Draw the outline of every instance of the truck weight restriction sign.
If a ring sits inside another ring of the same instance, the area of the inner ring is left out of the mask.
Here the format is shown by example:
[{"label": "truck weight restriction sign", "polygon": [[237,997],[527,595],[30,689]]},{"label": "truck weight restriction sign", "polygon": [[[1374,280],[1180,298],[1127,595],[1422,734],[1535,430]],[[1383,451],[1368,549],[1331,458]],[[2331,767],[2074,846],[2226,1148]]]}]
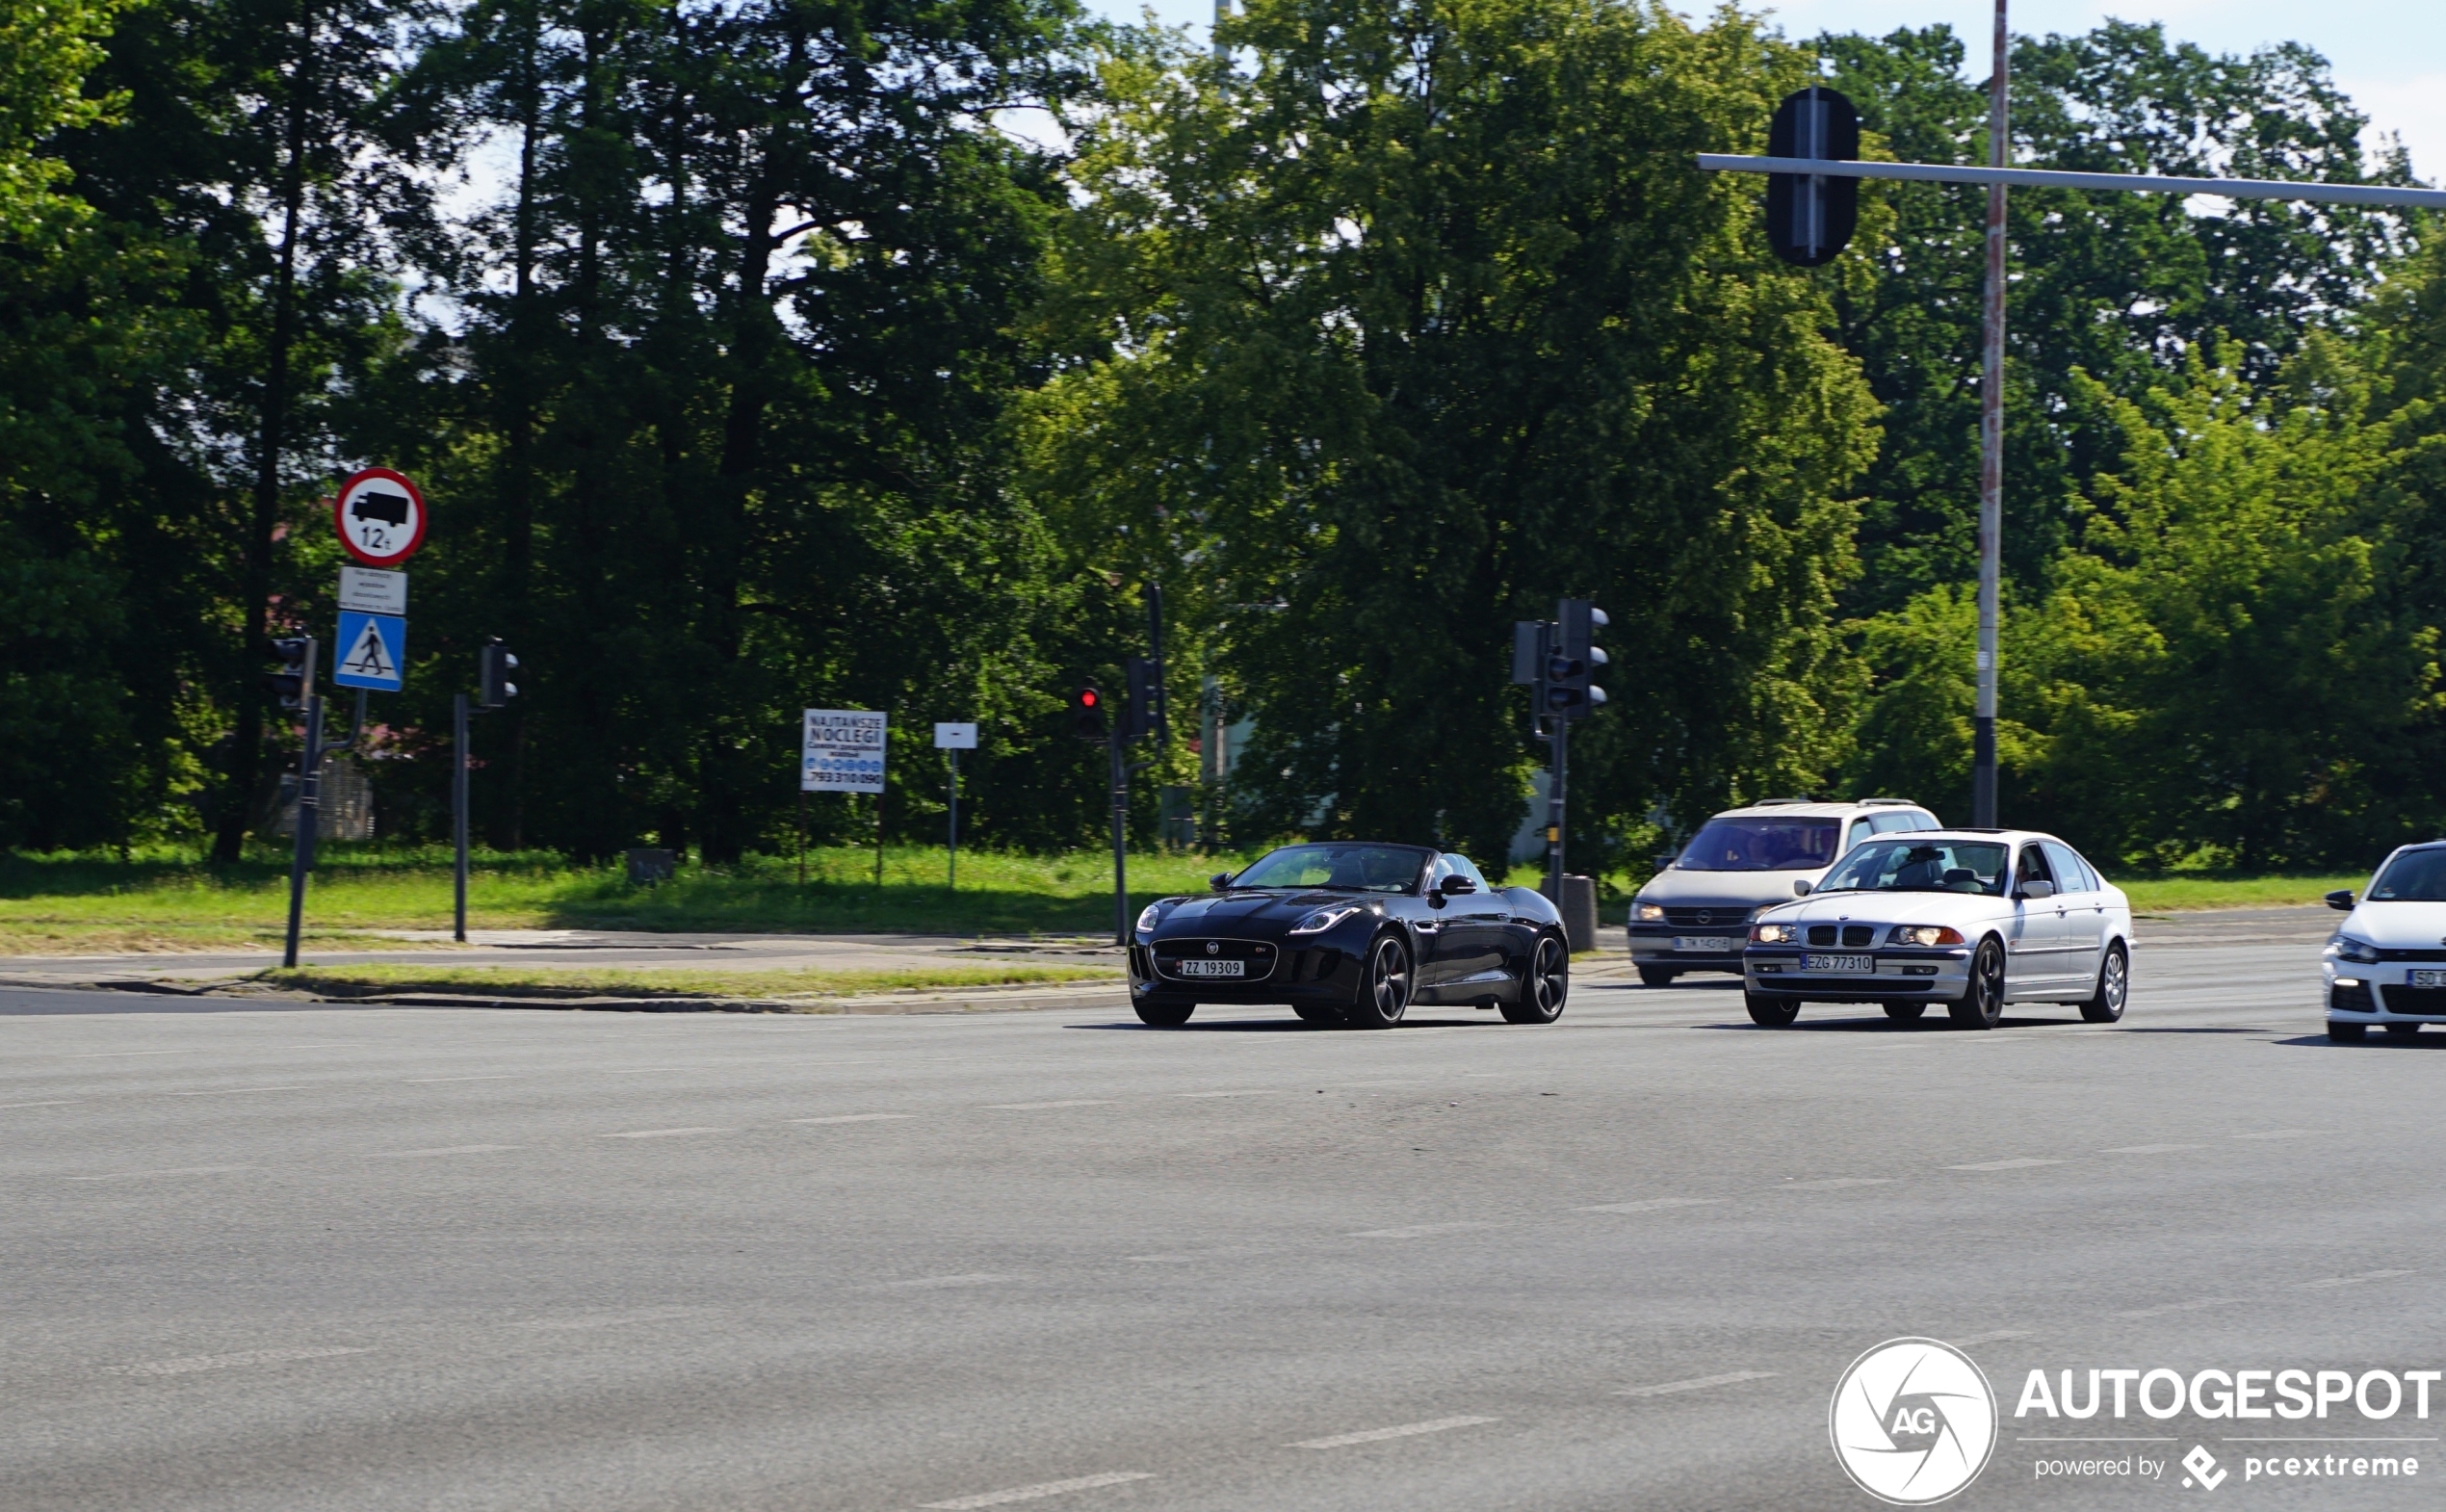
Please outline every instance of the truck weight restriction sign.
[{"label": "truck weight restriction sign", "polygon": [[378,569],[400,566],[420,548],[426,534],[429,512],[420,491],[403,474],[385,468],[367,468],[352,475],[342,484],[334,504],[337,532],[345,550],[361,564]]}]

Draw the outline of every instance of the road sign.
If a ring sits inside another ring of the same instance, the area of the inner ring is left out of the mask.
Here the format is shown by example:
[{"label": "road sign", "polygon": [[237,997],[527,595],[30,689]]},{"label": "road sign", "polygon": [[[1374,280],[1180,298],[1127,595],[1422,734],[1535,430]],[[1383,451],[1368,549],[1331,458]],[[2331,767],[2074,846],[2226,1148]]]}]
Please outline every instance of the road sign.
[{"label": "road sign", "polygon": [[886,713],[875,711],[805,710],[802,733],[802,791],[858,792],[879,794],[885,791]]},{"label": "road sign", "polygon": [[343,483],[334,502],[335,525],[344,548],[363,566],[389,568],[400,566],[421,547],[428,525],[428,508],[416,486],[403,475],[386,468],[370,468],[355,473]]},{"label": "road sign", "polygon": [[344,565],[340,568],[338,605],[341,610],[373,614],[400,616],[406,613],[407,577],[405,573]]},{"label": "road sign", "polygon": [[935,722],[934,727],[934,743],[937,748],[950,749],[976,749],[977,745],[977,725],[973,722]]},{"label": "road sign", "polygon": [[[1859,179],[1810,174],[1770,174],[1766,222],[1771,248],[1782,260],[1805,267],[1821,266],[1836,257],[1852,237],[1858,222]],[[1844,94],[1814,85],[1788,96],[1776,111],[1770,125],[1770,154],[1781,159],[1847,160],[1859,157],[1860,124],[1857,110]]]},{"label": "road sign", "polygon": [[404,617],[342,611],[336,643],[340,650],[332,670],[332,681],[340,686],[399,692],[403,685],[406,628]]}]

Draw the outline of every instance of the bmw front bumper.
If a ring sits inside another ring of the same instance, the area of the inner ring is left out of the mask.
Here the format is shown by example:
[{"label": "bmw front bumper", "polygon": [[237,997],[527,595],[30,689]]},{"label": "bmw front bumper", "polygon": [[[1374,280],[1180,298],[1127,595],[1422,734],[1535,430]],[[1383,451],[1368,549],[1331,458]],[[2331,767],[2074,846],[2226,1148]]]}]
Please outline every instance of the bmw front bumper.
[{"label": "bmw front bumper", "polygon": [[[1961,997],[1968,986],[1970,952],[1967,948],[1810,951],[1796,947],[1752,945],[1743,952],[1742,967],[1745,986],[1752,991],[1822,1001],[1953,1000]],[[1870,955],[1876,968],[1870,973],[1812,973],[1806,968],[1811,954]]]}]

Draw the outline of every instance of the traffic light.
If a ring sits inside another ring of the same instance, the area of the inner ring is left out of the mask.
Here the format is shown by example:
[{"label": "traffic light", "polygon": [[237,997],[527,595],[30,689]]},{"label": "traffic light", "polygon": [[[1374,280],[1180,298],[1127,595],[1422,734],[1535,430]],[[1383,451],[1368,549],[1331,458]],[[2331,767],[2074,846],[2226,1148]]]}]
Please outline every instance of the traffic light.
[{"label": "traffic light", "polygon": [[[1767,230],[1772,249],[1782,261],[1813,268],[1831,261],[1845,248],[1857,227],[1860,180],[1856,178],[1794,174],[1769,174],[1767,192]],[[1790,94],[1779,107],[1770,125],[1769,156],[1819,160],[1857,160],[1861,145],[1858,109],[1838,91],[1815,86]]]},{"label": "traffic light", "polygon": [[274,639],[269,642],[266,653],[281,669],[263,675],[266,686],[277,694],[282,708],[299,710],[312,695],[316,675],[317,642],[311,636]]},{"label": "traffic light", "polygon": [[1095,687],[1086,687],[1075,691],[1070,702],[1071,732],[1079,739],[1099,743],[1107,740],[1107,717],[1103,696]]},{"label": "traffic light", "polygon": [[497,710],[519,693],[518,685],[508,680],[508,674],[519,667],[519,659],[505,646],[499,638],[493,638],[480,649],[479,680],[480,684],[479,707]]},{"label": "traffic light", "polygon": [[1158,707],[1160,697],[1160,690],[1156,677],[1156,664],[1151,658],[1133,655],[1128,658],[1126,665],[1128,692],[1128,702],[1122,716],[1121,738],[1126,743],[1135,741],[1155,732],[1158,724]]},{"label": "traffic light", "polygon": [[1593,632],[1609,624],[1608,617],[1586,599],[1564,599],[1558,605],[1559,620],[1553,631],[1553,652],[1548,663],[1545,691],[1547,712],[1568,718],[1581,717],[1607,700],[1605,691],[1591,681],[1596,668],[1609,664],[1605,652],[1593,643]]}]

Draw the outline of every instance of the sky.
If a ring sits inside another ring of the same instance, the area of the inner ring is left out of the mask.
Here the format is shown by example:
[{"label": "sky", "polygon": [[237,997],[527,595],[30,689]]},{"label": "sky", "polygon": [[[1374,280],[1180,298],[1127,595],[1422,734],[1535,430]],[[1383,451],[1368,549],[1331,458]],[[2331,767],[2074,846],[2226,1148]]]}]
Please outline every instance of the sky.
[{"label": "sky", "polygon": [[[2307,6],[2294,0],[2135,0],[2104,6],[2078,0],[2012,0],[2010,19],[2014,32],[2032,35],[2085,32],[2107,18],[2163,22],[2171,39],[2195,42],[2214,52],[2246,53],[2269,42],[2304,42],[2329,59],[2337,81],[2371,121],[2372,134],[2398,133],[2411,153],[2414,172],[2433,184],[2446,177],[2446,0],[2329,0]],[[1969,41],[1973,71],[1985,71],[1993,0],[1783,0],[1766,9],[1772,22],[1798,39],[1825,31],[1888,32],[1899,27],[1947,23]],[[1159,20],[1205,29],[1213,14],[1213,0],[1150,0]],[[1117,19],[1137,19],[1140,0],[1085,0],[1090,7]],[[1684,12],[1707,9],[1683,3]]]}]

